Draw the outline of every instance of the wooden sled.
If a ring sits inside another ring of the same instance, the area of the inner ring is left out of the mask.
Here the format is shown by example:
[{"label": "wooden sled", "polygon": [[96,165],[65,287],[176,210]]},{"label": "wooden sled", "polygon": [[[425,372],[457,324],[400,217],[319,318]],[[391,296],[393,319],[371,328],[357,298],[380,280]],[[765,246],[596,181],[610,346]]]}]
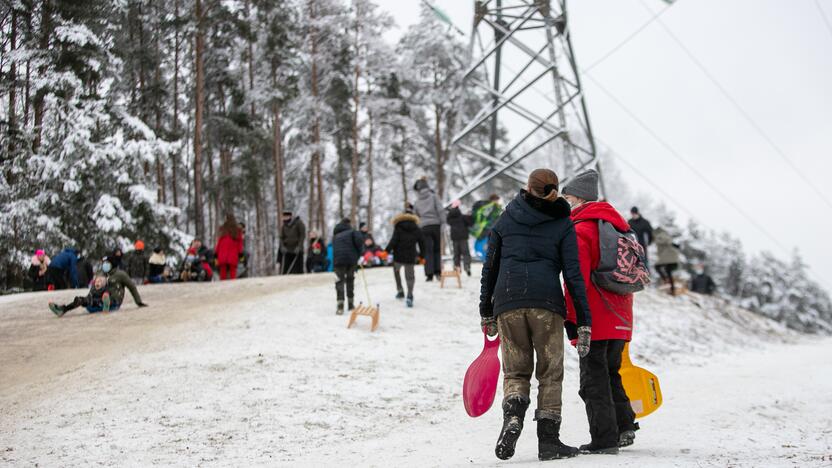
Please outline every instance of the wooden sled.
[{"label": "wooden sled", "polygon": [[440,288],[444,288],[445,280],[449,278],[456,278],[458,286],[458,288],[462,288],[460,271],[455,268],[452,270],[445,270],[441,272],[440,279]]},{"label": "wooden sled", "polygon": [[371,317],[372,320],[371,325],[371,331],[375,331],[378,326],[379,322],[379,318],[380,312],[378,306],[374,307],[368,306],[364,306],[362,302],[356,308],[352,310],[349,320],[348,324],[348,328],[351,328],[355,323],[359,315]]}]

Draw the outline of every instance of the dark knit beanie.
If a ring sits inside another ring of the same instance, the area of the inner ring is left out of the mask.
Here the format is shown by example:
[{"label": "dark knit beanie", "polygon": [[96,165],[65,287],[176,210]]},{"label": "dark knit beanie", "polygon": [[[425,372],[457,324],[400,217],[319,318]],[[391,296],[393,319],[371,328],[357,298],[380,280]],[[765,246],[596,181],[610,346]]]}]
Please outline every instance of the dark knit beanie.
[{"label": "dark knit beanie", "polygon": [[562,192],[565,195],[571,195],[587,201],[597,201],[599,196],[598,187],[598,173],[594,170],[592,169],[577,175],[573,178],[563,187]]}]

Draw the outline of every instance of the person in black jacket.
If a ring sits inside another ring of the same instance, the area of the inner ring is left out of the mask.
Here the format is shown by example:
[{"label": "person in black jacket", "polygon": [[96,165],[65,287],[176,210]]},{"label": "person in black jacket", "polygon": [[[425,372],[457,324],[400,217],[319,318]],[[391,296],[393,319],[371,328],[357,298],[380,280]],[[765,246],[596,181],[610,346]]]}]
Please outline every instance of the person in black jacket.
[{"label": "person in black jacket", "polygon": [[399,270],[404,269],[407,289],[406,303],[407,307],[413,307],[413,293],[415,282],[415,274],[414,267],[418,262],[418,258],[422,256],[425,251],[424,236],[419,226],[419,218],[409,209],[404,213],[400,214],[393,219],[394,229],[392,237],[385,250],[394,256],[394,273],[397,289],[397,299],[404,299],[405,297]]},{"label": "person in black jacket", "polygon": [[637,236],[638,241],[644,249],[645,261],[646,266],[648,263],[648,246],[653,243],[653,229],[649,221],[641,216],[639,208],[634,206],[630,209],[631,217],[628,223]]},{"label": "person in black jacket", "polygon": [[716,284],[711,276],[706,271],[704,264],[699,263],[693,267],[693,274],[690,281],[690,290],[695,293],[707,295],[712,295],[716,290]]},{"label": "person in black jacket", "polygon": [[561,272],[575,304],[579,334],[577,348],[580,356],[588,355],[591,333],[591,317],[579,261],[577,239],[568,203],[558,196],[558,177],[552,170],[538,169],[530,174],[526,190],[522,190],[508,206],[491,231],[486,258],[482,272],[480,302],[481,325],[488,335],[500,334],[504,377],[503,425],[495,450],[496,457],[505,460],[513,456],[516,443],[522,430],[525,413],[530,403],[530,378],[534,371],[539,383],[538,399],[536,412],[539,460],[547,460],[576,456],[579,449],[563,444],[560,439],[562,381],[563,377],[565,299],[559,280]]},{"label": "person in black jacket", "polygon": [[455,268],[459,270],[463,268],[469,277],[471,274],[471,257],[468,243],[469,237],[469,230],[473,225],[473,221],[472,216],[463,214],[460,209],[460,200],[455,200],[449,209],[446,218],[449,226],[453,248],[454,264]]},{"label": "person in black jacket", "polygon": [[345,290],[348,303],[348,310],[354,309],[354,276],[357,263],[363,251],[363,237],[360,232],[352,228],[349,218],[345,218],[333,229],[333,267],[337,277],[336,287],[337,303],[336,315],[343,314]]}]

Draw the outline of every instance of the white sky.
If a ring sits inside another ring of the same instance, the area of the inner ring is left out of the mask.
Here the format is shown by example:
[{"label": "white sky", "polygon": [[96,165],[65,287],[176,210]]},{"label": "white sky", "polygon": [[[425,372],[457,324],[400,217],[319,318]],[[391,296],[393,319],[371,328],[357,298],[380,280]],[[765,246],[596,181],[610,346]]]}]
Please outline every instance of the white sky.
[{"label": "white sky", "polygon": [[[832,288],[832,209],[777,154],[684,53],[656,21],[626,45],[591,71],[591,75],[772,235],[789,249],[797,247],[816,276],[828,288]],[[660,18],[801,171],[832,201],[832,60],[832,33],[823,23],[818,3],[832,23],[832,0],[679,0]],[[748,250],[768,249],[784,259],[786,254],[680,163],[588,79],[583,83],[595,135],[688,209],[704,226],[739,236]],[[665,6],[661,0],[572,0],[568,2],[574,48],[579,65],[587,67],[615,47],[653,15],[644,5],[656,12]],[[394,16],[399,28],[389,34],[395,40],[407,26],[418,21],[420,0],[375,0]],[[473,0],[434,0],[466,33],[471,29]],[[620,171],[630,187],[648,194],[654,190],[636,174],[619,162]],[[684,221],[684,210],[667,201]]]}]

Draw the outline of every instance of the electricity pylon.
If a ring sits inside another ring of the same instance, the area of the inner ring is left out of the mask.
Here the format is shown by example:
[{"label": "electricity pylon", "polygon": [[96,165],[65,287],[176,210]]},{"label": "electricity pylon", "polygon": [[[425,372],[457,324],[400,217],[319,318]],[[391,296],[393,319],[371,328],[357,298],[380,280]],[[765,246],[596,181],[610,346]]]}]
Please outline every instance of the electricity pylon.
[{"label": "electricity pylon", "polygon": [[521,163],[534,161],[536,165],[554,169],[563,181],[588,168],[599,169],[595,144],[570,36],[566,0],[475,0],[474,22],[470,39],[470,60],[461,85],[486,96],[477,112],[470,116],[462,116],[453,139],[455,165],[451,182],[462,187],[451,199],[460,199],[499,177],[506,177],[520,184],[526,184],[526,174]]}]

